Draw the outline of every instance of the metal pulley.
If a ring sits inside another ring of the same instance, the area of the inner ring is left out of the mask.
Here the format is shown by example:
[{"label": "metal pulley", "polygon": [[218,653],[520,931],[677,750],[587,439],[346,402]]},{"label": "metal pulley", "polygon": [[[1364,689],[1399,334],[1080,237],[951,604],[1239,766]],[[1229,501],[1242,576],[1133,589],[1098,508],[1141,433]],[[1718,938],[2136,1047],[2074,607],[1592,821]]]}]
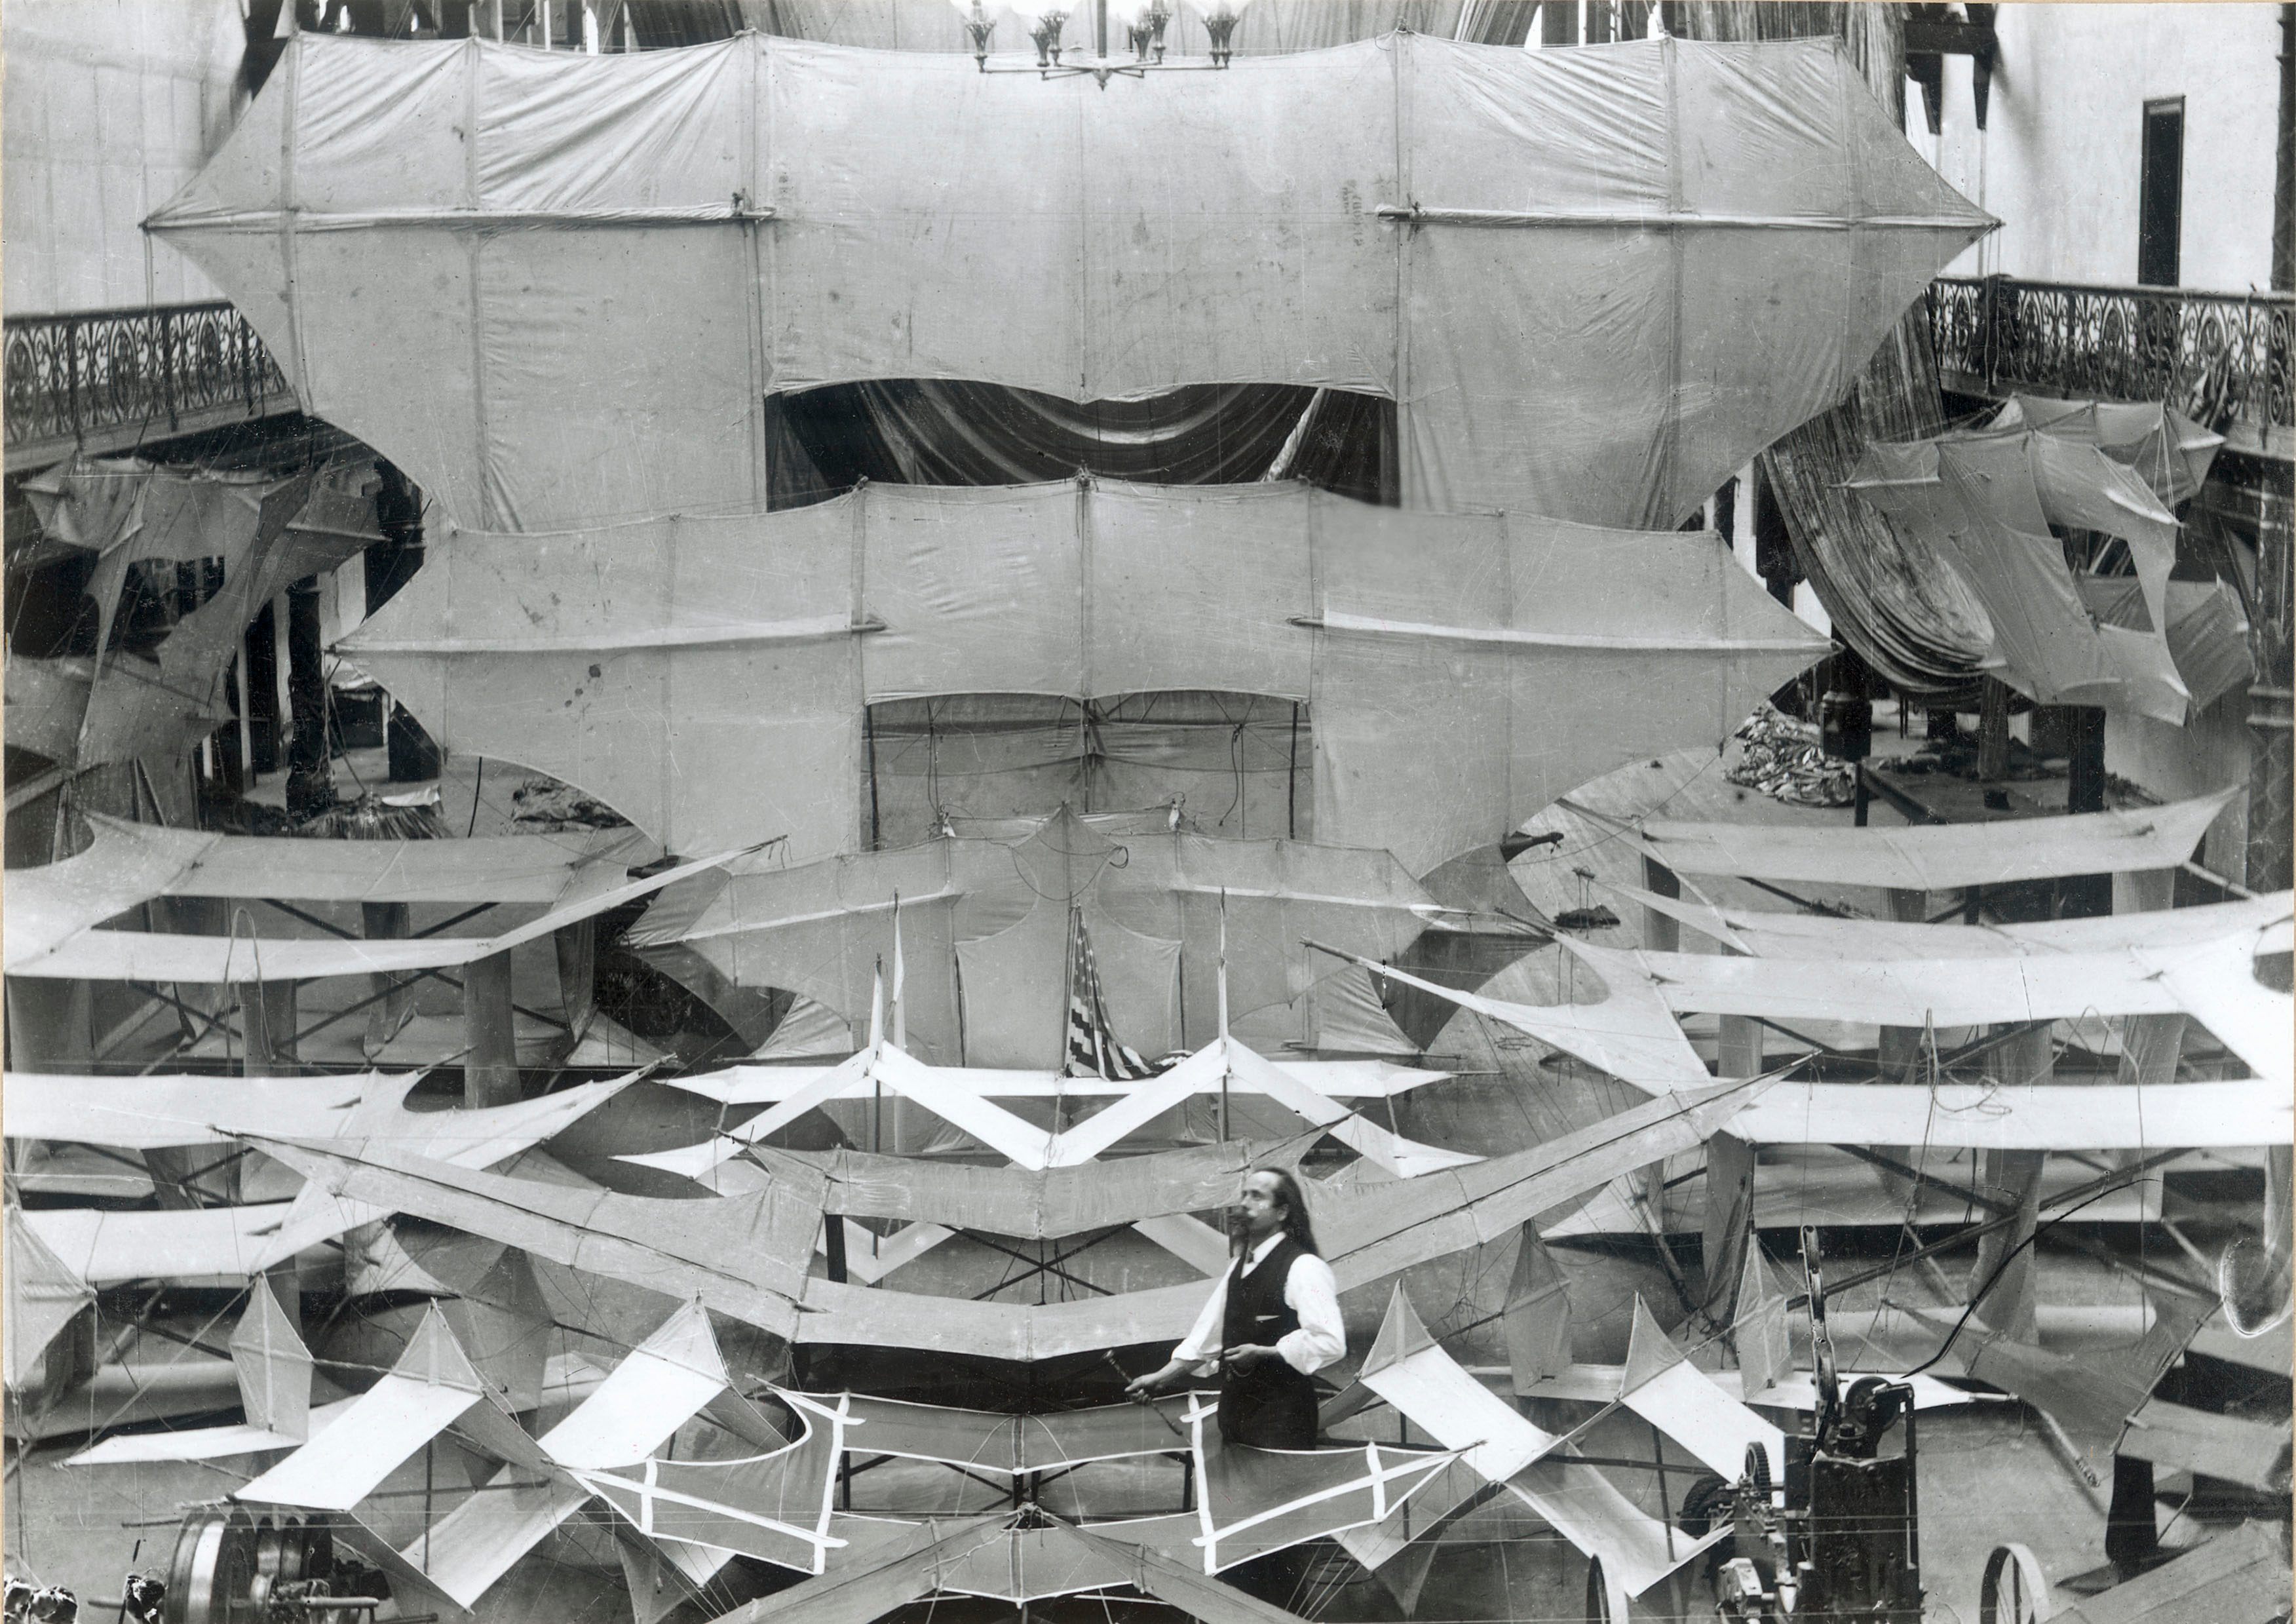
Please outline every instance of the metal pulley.
[{"label": "metal pulley", "polygon": [[160,1609],[161,1624],[301,1624],[316,1616],[311,1603],[329,1597],[338,1571],[331,1527],[324,1519],[283,1512],[255,1513],[239,1506],[195,1509],[182,1522],[168,1571]]}]

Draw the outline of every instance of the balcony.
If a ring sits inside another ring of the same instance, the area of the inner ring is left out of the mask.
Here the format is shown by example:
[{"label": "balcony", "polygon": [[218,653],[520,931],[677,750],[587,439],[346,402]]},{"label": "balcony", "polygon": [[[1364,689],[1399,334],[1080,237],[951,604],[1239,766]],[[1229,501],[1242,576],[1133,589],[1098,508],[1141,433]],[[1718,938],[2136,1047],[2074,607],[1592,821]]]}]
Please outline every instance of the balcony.
[{"label": "balcony", "polygon": [[11,472],[37,469],[81,451],[98,455],[129,450],[141,444],[299,409],[294,394],[254,331],[230,303],[217,302],[10,318],[0,332],[0,357],[4,359],[5,465]]},{"label": "balcony", "polygon": [[2287,463],[2296,447],[2296,406],[2292,406],[2292,316],[2296,315],[2296,294],[2228,295],[2167,288],[2063,284],[1993,278],[1939,277],[1928,290],[1929,314],[1942,386],[1956,392],[1999,398],[2016,392],[2114,400],[2163,402],[2226,435],[2229,449]]}]

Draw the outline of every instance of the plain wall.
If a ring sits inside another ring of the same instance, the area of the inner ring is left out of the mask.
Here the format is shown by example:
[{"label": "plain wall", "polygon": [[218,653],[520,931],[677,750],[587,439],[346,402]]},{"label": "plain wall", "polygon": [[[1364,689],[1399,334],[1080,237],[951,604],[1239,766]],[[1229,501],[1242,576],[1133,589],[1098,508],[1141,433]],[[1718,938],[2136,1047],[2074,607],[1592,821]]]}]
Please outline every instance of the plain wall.
[{"label": "plain wall", "polygon": [[0,269],[0,308],[12,316],[212,299],[219,296],[209,282],[171,248],[145,242],[139,224],[193,176],[229,131],[245,31],[233,0],[7,0],[0,28],[6,71],[0,96],[0,238],[4,238],[4,269]]},{"label": "plain wall", "polygon": [[1999,56],[1992,77],[1988,131],[1975,130],[1969,57],[1947,57],[1941,135],[1929,135],[1918,86],[1907,84],[1907,135],[1949,182],[2004,221],[2000,231],[1953,263],[1951,275],[2005,274],[2023,279],[2125,285],[2136,283],[2143,112],[2147,101],[2180,96],[2185,99],[2180,286],[2234,294],[2268,286],[2280,37],[2275,4],[2005,4],[1996,12]]}]

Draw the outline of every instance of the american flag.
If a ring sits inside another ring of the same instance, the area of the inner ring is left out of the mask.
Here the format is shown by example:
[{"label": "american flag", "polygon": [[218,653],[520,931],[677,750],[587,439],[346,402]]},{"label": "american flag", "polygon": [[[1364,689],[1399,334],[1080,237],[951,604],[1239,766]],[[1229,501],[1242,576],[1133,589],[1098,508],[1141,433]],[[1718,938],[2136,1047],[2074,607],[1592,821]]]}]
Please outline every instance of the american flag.
[{"label": "american flag", "polygon": [[1136,1080],[1152,1077],[1164,1068],[1144,1061],[1137,1053],[1117,1039],[1111,1026],[1095,961],[1079,907],[1071,907],[1070,972],[1066,1074],[1071,1076],[1095,1076],[1111,1080]]}]

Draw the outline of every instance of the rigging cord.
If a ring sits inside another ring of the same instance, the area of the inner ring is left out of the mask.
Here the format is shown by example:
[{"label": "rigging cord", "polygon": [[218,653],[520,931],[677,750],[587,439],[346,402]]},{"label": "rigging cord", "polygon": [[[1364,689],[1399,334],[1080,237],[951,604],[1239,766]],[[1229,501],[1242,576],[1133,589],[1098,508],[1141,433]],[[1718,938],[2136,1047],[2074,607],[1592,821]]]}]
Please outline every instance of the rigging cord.
[{"label": "rigging cord", "polygon": [[2058,1215],[2038,1224],[2034,1232],[2006,1250],[1986,1281],[1973,1292],[1962,1313],[1936,1351],[1930,1357],[1904,1374],[1898,1380],[1908,1381],[1915,1375],[1923,1374],[1942,1359],[1988,1292],[2003,1277],[2010,1263],[2045,1234],[2123,1185],[2114,1185],[2097,1192]]},{"label": "rigging cord", "polygon": [[[1928,1100],[1922,1142],[1910,1165],[1916,1173],[1926,1172],[1928,1155],[1933,1144],[1940,1072],[1934,1020],[1924,1022],[1923,1045],[1928,1076]],[[1913,1235],[1923,1192],[1923,1182],[1917,1177],[1910,1182],[1906,1207],[1892,1248],[1891,1259],[1877,1295],[1877,1306],[1886,1311],[1894,1307],[1891,1297],[1895,1276],[1902,1262],[1906,1240]],[[1872,1350],[1882,1320],[1877,1314],[1859,1340],[1860,1353]]]},{"label": "rigging cord", "polygon": [[1626,817],[1565,801],[1556,803],[1566,811],[1587,823],[1613,824],[1610,831],[1578,846],[1554,848],[1547,860],[1551,861],[1594,849],[1620,841],[1644,823],[1660,815],[1667,807],[1687,792],[1698,781],[1722,761],[1722,749],[1718,745],[1712,756],[1650,808]]}]

